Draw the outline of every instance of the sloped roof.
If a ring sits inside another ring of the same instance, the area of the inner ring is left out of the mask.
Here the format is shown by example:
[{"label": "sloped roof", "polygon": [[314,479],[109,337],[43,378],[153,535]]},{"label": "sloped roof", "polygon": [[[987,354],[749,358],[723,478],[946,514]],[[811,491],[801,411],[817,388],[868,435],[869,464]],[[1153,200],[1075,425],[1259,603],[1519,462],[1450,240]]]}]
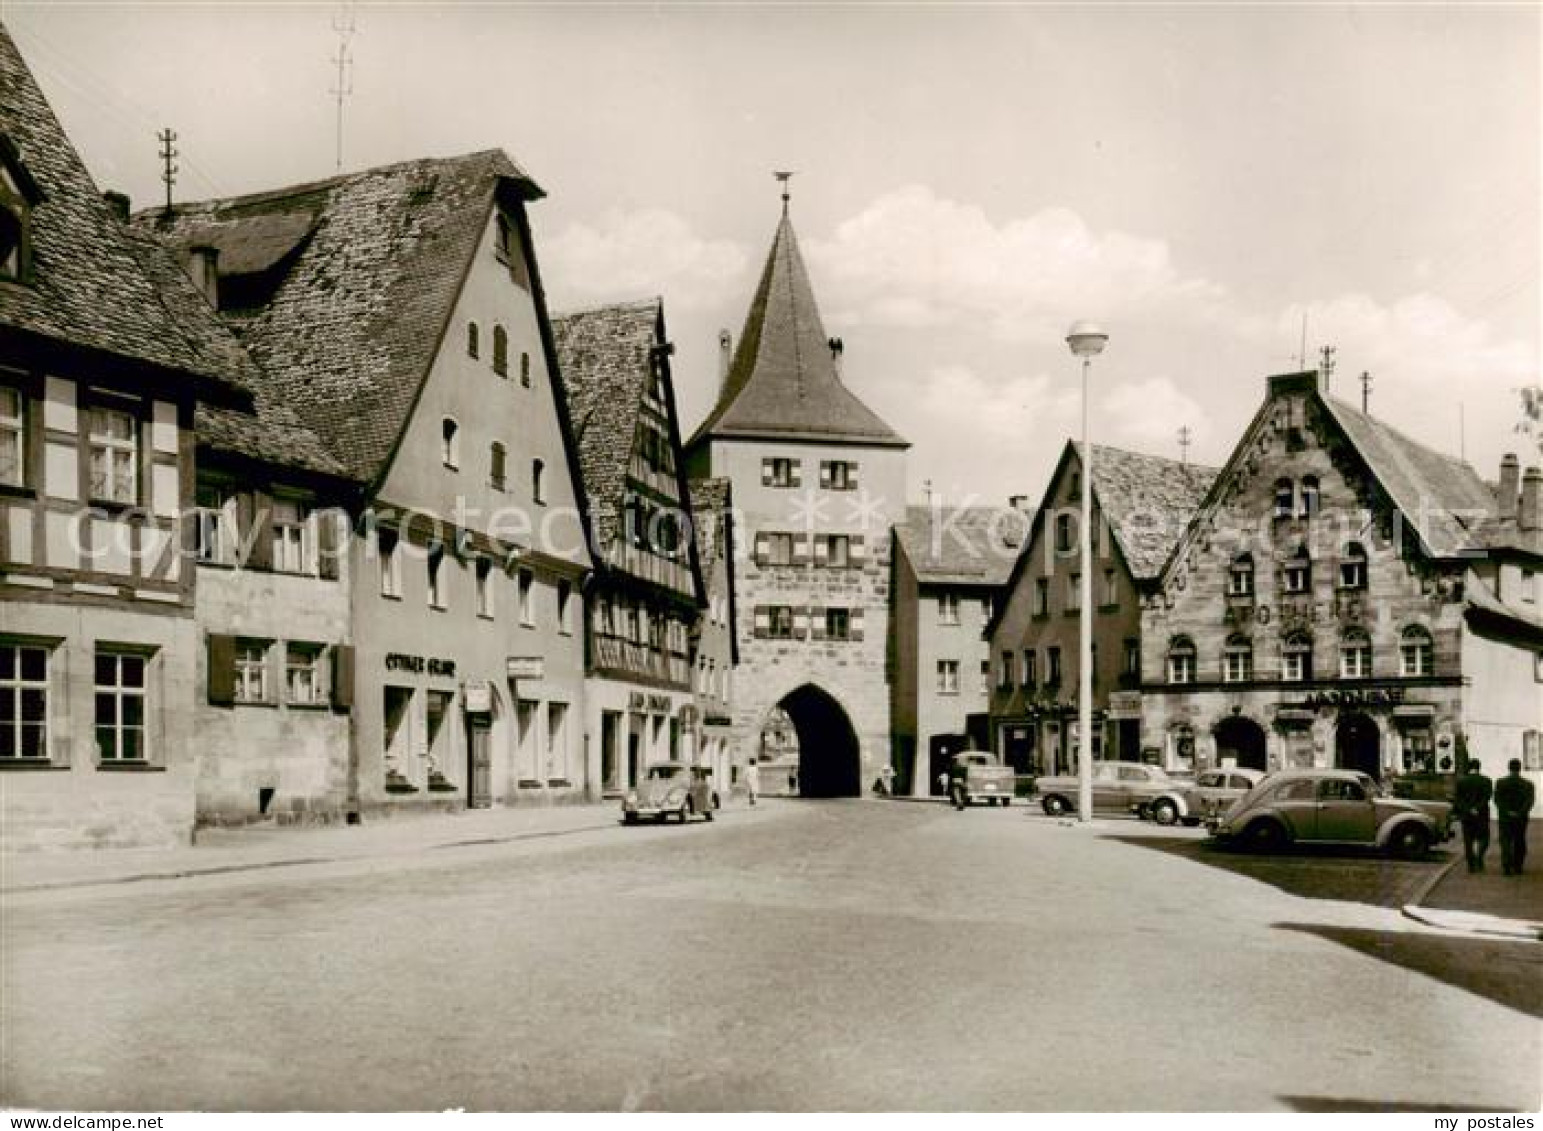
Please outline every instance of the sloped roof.
[{"label": "sloped roof", "polygon": [[803,439],[904,447],[909,445],[841,382],[789,217],[784,211],[746,318],[719,401],[693,435],[690,446],[712,437]]},{"label": "sloped roof", "polygon": [[42,195],[31,210],[30,231],[33,270],[28,283],[0,287],[0,326],[80,347],[103,351],[213,381],[206,395],[225,389],[224,395],[240,389],[243,369],[237,353],[205,348],[209,343],[190,339],[148,279],[122,226],[102,197],[5,29],[0,25],[0,131]]},{"label": "sloped roof", "polygon": [[920,581],[925,582],[1000,586],[1006,582],[1026,541],[1030,516],[1013,508],[981,506],[955,508],[908,506],[904,523],[895,527],[897,541]]},{"label": "sloped roof", "polygon": [[[1157,577],[1218,474],[1218,469],[1097,444],[1093,446],[1093,490],[1097,507],[1109,523],[1133,577],[1144,581]],[[1080,462],[1083,446],[1077,443],[1074,447]]]},{"label": "sloped roof", "polygon": [[268,387],[317,433],[350,477],[372,483],[382,474],[416,402],[501,186],[509,186],[524,199],[540,196],[540,188],[501,151],[490,150],[459,157],[419,159],[277,191],[236,198],[178,205],[170,216],[160,209],[136,216],[136,222],[178,248],[206,245],[247,249],[253,264],[273,256],[280,243],[315,224],[269,303],[242,321],[241,340],[270,380]]},{"label": "sloped roof", "polygon": [[586,491],[596,526],[597,544],[609,547],[616,536],[643,401],[651,375],[650,355],[660,340],[661,303],[657,298],[552,316],[552,328]]}]

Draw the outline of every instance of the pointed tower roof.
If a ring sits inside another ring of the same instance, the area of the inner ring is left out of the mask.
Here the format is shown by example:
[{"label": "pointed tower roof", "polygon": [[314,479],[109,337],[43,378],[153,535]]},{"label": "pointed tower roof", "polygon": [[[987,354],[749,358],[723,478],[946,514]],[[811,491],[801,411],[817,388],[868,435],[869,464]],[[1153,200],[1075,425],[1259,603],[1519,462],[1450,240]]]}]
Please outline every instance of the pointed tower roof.
[{"label": "pointed tower roof", "polygon": [[697,429],[688,447],[715,438],[796,439],[904,448],[910,446],[841,382],[788,213],[785,207],[717,404]]}]

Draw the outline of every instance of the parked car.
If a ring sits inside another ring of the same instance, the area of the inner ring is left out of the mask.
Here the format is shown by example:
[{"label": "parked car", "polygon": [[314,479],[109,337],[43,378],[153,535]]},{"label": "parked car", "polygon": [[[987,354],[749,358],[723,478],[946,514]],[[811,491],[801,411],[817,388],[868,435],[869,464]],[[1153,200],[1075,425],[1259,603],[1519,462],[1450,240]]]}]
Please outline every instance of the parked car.
[{"label": "parked car", "polygon": [[1245,768],[1221,768],[1201,771],[1192,782],[1176,781],[1176,787],[1152,798],[1139,800],[1132,806],[1138,816],[1166,826],[1181,822],[1187,825],[1199,825],[1209,817],[1219,815],[1258,784],[1265,776],[1262,772]]},{"label": "parked car", "polygon": [[1420,857],[1434,844],[1447,840],[1452,834],[1450,803],[1396,798],[1384,793],[1370,776],[1351,770],[1286,770],[1272,774],[1212,822],[1212,833],[1218,842],[1236,844],[1261,852],[1278,851],[1293,843],[1320,843],[1377,847],[1408,858]]},{"label": "parked car", "polygon": [[976,801],[983,801],[989,805],[1009,806],[1016,790],[1016,775],[1011,767],[999,764],[990,753],[976,750],[966,750],[955,755],[949,774],[949,796],[957,808],[962,808]]},{"label": "parked car", "polygon": [[[1099,761],[1092,766],[1093,806],[1094,810],[1113,810],[1124,813],[1165,793],[1177,790],[1187,784],[1170,776],[1160,767],[1133,762]],[[1075,810],[1079,791],[1079,782],[1076,774],[1062,774],[1039,778],[1036,785],[1042,808],[1047,815],[1058,816]]]},{"label": "parked car", "polygon": [[675,760],[651,765],[636,789],[628,792],[622,802],[623,820],[630,825],[647,816],[662,822],[672,814],[683,824],[697,813],[710,822],[720,805],[719,797],[713,787],[710,768],[699,766],[689,766]]}]

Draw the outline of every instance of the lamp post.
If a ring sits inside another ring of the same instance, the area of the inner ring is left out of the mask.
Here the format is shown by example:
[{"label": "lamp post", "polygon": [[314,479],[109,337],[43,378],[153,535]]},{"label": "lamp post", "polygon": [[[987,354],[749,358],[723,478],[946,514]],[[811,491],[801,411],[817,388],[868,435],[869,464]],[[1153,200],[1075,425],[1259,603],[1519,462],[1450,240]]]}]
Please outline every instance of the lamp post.
[{"label": "lamp post", "polygon": [[1093,689],[1092,592],[1093,544],[1092,490],[1093,460],[1089,421],[1089,378],[1092,359],[1102,351],[1108,339],[1108,334],[1091,321],[1077,321],[1068,331],[1066,340],[1072,354],[1082,360],[1082,407],[1080,545],[1080,617],[1078,715],[1078,820],[1085,823],[1092,819],[1092,693]]}]

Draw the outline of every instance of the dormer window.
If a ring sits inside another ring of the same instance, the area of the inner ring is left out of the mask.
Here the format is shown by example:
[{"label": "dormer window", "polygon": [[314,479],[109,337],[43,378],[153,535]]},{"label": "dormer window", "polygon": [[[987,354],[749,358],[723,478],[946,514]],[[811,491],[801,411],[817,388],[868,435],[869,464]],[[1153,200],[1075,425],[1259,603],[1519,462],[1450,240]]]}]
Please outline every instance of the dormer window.
[{"label": "dormer window", "polygon": [[33,207],[43,199],[40,190],[22,165],[14,146],[6,136],[0,134],[0,281],[28,282],[31,274],[31,216]]},{"label": "dormer window", "polygon": [[27,233],[25,214],[21,209],[12,207],[11,202],[0,196],[0,279],[18,281],[23,279],[25,239]]}]

